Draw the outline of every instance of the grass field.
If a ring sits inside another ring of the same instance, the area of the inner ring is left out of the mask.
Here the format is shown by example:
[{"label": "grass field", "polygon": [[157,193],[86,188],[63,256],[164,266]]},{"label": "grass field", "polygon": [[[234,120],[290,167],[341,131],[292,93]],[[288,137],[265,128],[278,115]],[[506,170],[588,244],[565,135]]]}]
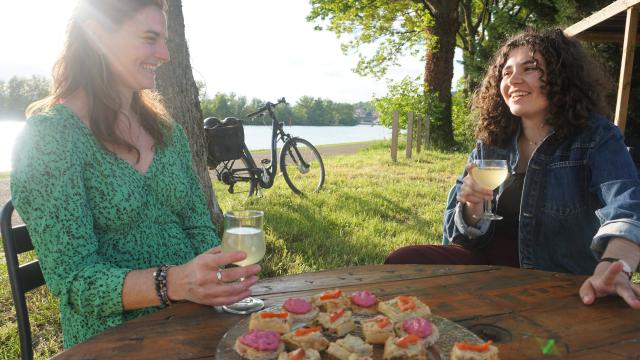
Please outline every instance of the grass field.
[{"label": "grass field", "polygon": [[[389,142],[380,142],[354,155],[333,156],[325,159],[327,178],[322,192],[305,197],[294,196],[281,177],[277,178],[274,188],[262,191],[262,197],[249,199],[243,194],[228,194],[226,186],[216,182],[214,186],[222,210],[257,209],[265,211],[265,228],[268,246],[261,276],[266,277],[346,266],[381,263],[389,252],[403,245],[439,242],[441,237],[441,223],[447,191],[466,160],[466,154],[425,151],[411,160],[404,159],[404,151],[399,151],[399,162],[390,162]],[[45,288],[29,294],[30,317],[35,344],[36,359],[49,358],[61,349],[61,335],[57,302]],[[0,359],[17,359],[19,352],[17,329],[4,257],[0,263]]]}]

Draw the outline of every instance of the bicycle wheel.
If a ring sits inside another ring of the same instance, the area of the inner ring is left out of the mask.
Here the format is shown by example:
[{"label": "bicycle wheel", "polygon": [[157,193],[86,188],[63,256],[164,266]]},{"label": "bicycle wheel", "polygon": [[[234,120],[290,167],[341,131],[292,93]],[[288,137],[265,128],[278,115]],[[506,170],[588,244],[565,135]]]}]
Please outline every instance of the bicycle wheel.
[{"label": "bicycle wheel", "polygon": [[324,165],[321,157],[317,149],[309,142],[303,139],[294,137],[287,141],[282,148],[280,156],[280,164],[283,176],[288,185],[295,193],[300,194],[310,193],[319,191],[323,186],[325,175]]}]

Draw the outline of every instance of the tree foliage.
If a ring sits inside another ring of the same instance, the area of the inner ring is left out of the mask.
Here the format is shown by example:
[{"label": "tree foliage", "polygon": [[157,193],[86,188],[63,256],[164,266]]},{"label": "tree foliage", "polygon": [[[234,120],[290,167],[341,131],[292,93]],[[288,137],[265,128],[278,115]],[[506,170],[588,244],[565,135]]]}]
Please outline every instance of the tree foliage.
[{"label": "tree foliage", "polygon": [[306,20],[318,23],[316,30],[326,29],[347,40],[342,45],[342,50],[346,53],[353,52],[358,54],[359,60],[354,71],[363,76],[370,75],[380,79],[386,75],[389,68],[398,65],[398,60],[402,55],[421,56],[425,63],[423,82],[429,86],[423,88],[430,93],[424,96],[440,101],[442,110],[432,129],[435,137],[440,139],[443,145],[453,143],[453,135],[451,121],[451,83],[453,75],[453,57],[458,26],[457,11],[459,0],[400,0],[396,1],[374,0],[311,0],[312,9]]},{"label": "tree foliage", "polygon": [[[395,1],[373,0],[354,1],[348,0],[312,0],[312,9],[307,18],[311,22],[318,20],[326,24],[316,26],[317,31],[325,29],[333,32],[339,37],[346,35],[349,39],[341,45],[344,53],[357,52],[359,59],[354,71],[361,75],[371,75],[379,79],[385,76],[389,68],[398,64],[398,58],[407,53],[416,57],[424,52],[425,36],[424,29],[434,25],[433,17],[420,1]],[[369,55],[360,49],[374,44],[378,47]]]},{"label": "tree foliage", "polygon": [[[356,104],[338,103],[328,99],[324,99],[307,96],[303,96],[292,106],[288,105],[276,107],[275,114],[278,119],[288,125],[305,125],[324,126],[341,125],[346,126],[358,124],[360,120],[357,114],[358,109],[371,109],[370,105],[363,103]],[[249,101],[243,96],[239,96],[234,93],[227,94],[218,92],[212,99],[203,99],[202,106],[204,117],[212,116],[221,119],[231,116],[241,118],[246,125],[269,125],[271,120],[265,117],[250,119],[246,118],[246,115],[256,110],[266,102],[255,98]]]},{"label": "tree foliage", "polygon": [[0,118],[23,119],[26,107],[31,103],[47,96],[49,92],[50,80],[42,76],[34,75],[30,77],[20,77],[16,76],[12,77],[7,81],[0,80]]}]

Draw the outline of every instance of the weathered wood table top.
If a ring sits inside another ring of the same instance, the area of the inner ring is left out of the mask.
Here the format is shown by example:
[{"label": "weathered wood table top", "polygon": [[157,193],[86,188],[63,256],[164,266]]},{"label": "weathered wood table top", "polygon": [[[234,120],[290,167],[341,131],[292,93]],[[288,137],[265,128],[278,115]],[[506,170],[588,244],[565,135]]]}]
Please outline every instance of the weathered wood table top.
[{"label": "weathered wood table top", "polygon": [[[593,306],[582,305],[577,289],[586,277],[567,274],[491,266],[399,265],[375,265],[340,269],[267,279],[254,286],[254,294],[264,300],[267,306],[280,305],[289,297],[308,297],[325,290],[339,287],[345,291],[366,290],[372,291],[384,300],[398,295],[409,294],[417,296],[430,307],[433,313],[452,320],[489,338],[496,338],[501,360],[514,359],[566,358],[577,359],[640,359],[640,311],[629,308],[620,297],[599,298]],[[123,324],[96,336],[57,355],[57,359],[213,359],[219,339],[244,316],[217,312],[214,308],[188,303],[180,303],[168,308]],[[544,356],[541,349],[553,338],[559,356]]]}]

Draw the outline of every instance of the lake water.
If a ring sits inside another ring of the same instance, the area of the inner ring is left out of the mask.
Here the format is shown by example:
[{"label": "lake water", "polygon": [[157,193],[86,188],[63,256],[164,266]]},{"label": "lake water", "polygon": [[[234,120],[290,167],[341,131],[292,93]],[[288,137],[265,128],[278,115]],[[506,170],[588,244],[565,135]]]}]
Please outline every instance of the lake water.
[{"label": "lake water", "polygon": [[[355,126],[285,126],[285,131],[293,136],[301,137],[309,141],[315,145],[335,144],[387,139],[391,139],[391,130],[379,125],[359,125]],[[16,138],[24,126],[24,122],[20,121],[4,121],[0,120],[0,171],[9,171],[11,168],[11,152]],[[270,148],[271,126],[245,126],[245,142],[250,150],[266,149]]]}]

